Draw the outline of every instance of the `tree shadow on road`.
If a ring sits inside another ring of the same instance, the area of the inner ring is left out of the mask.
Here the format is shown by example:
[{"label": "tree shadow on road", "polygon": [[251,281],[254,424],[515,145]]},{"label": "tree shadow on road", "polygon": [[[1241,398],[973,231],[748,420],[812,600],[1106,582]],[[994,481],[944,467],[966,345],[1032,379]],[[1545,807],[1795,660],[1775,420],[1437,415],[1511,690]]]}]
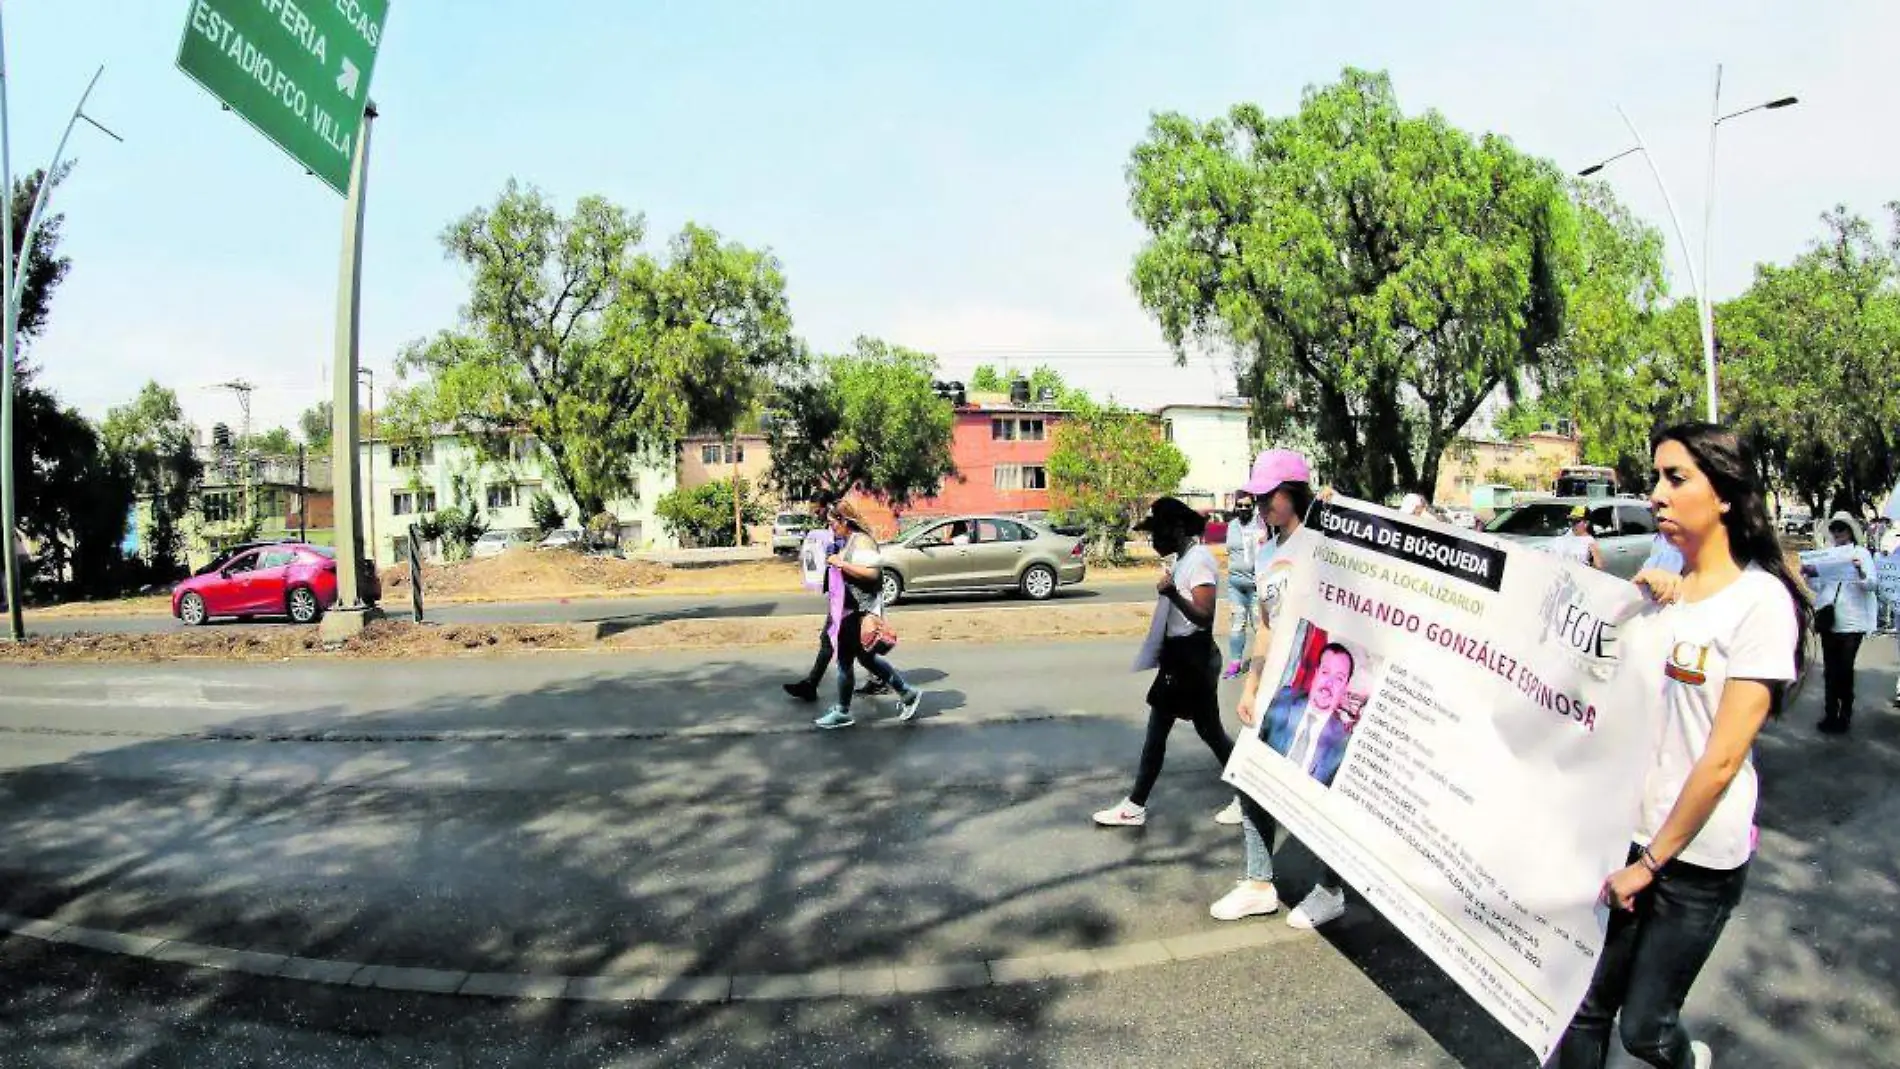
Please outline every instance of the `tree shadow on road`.
[{"label": "tree shadow on road", "polygon": [[[259,734],[340,724],[365,740],[382,724],[415,742],[300,743],[146,740],[0,776],[0,908],[20,915],[218,946],[390,965],[558,975],[708,976],[990,959],[1090,947],[1173,932],[1130,930],[1131,905],[1197,868],[1209,837],[1103,846],[1073,814],[1046,805],[1048,791],[1078,779],[1095,789],[1087,750],[1053,773],[1036,739],[1078,746],[1038,712],[974,723],[825,734],[768,729],[769,714],[802,724],[803,706],[752,707],[753,729],[701,737],[689,733],[727,714],[719,699],[776,692],[777,676],[754,665],[711,663],[673,671],[608,672],[483,700],[451,697],[349,718],[331,708],[230,720],[225,729]],[[758,1009],[696,1004],[483,1003],[372,993],[100,958],[100,981],[22,985],[8,1015],[30,1021],[37,1064],[190,1061],[183,1038],[217,1027],[388,1039],[394,1050],[477,1046],[458,1016],[472,1013],[528,1030],[521,1064],[610,1064],[634,1051],[643,1064],[692,1066],[770,1062],[787,1050],[786,1029],[827,1028],[851,1047],[803,1064],[1032,1064],[1067,1028],[1045,1014],[1054,984],[1033,999],[1008,992],[952,1011],[931,998],[786,1003]],[[456,731],[549,722],[589,726],[616,718],[659,734],[609,743],[466,741]],[[1137,726],[1105,732],[1093,745],[1118,766],[1137,745]],[[77,952],[21,949],[11,941],[7,954],[54,973]],[[116,1035],[101,1034],[100,1021],[154,999],[149,1016]],[[1220,792],[1208,769],[1199,770],[1209,800]]]}]

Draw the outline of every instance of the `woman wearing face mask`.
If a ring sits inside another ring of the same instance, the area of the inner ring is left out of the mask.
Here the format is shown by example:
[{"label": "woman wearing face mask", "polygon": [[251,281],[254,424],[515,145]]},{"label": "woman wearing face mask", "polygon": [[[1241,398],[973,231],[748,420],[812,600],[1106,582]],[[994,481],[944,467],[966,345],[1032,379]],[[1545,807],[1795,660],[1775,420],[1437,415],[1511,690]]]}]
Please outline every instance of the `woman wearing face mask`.
[{"label": "woman wearing face mask", "polygon": [[[1304,456],[1292,450],[1268,450],[1257,458],[1247,490],[1260,502],[1265,523],[1277,531],[1277,537],[1262,548],[1255,565],[1260,619],[1236,716],[1248,729],[1257,729],[1261,704],[1259,697],[1267,653],[1278,618],[1293,560],[1280,554],[1284,546],[1302,527],[1317,496],[1311,486],[1310,466]],[[1244,791],[1238,796],[1243,818],[1244,875],[1232,890],[1209,908],[1214,919],[1230,921],[1277,912],[1281,904],[1273,881],[1272,840],[1276,827],[1273,818]],[[1343,883],[1329,867],[1323,867],[1319,882],[1286,919],[1290,927],[1314,929],[1341,917],[1347,909]]]},{"label": "woman wearing face mask", "polygon": [[[1855,693],[1854,669],[1859,648],[1867,633],[1875,628],[1877,612],[1877,571],[1871,552],[1861,546],[1853,525],[1840,515],[1829,521],[1828,531],[1834,547],[1853,547],[1858,580],[1830,583],[1821,590],[1816,607],[1816,629],[1820,632],[1825,688],[1825,713],[1817,729],[1826,734],[1846,734],[1850,729]],[[1817,574],[1812,566],[1802,569],[1808,577]]]},{"label": "woman wearing face mask", "polygon": [[1650,499],[1659,528],[1684,557],[1683,572],[1644,571],[1635,580],[1662,604],[1653,648],[1625,650],[1624,657],[1651,656],[1662,662],[1661,721],[1627,865],[1609,874],[1601,891],[1612,916],[1590,988],[1552,1059],[1557,1069],[1600,1069],[1606,1064],[1612,1027],[1619,1017],[1623,1047],[1648,1065],[1678,1069],[1709,1069],[1713,1053],[1688,1035],[1680,1021],[1681,1007],[1741,895],[1754,845],[1758,784],[1751,751],[1757,734],[1802,669],[1801,639],[1812,613],[1805,592],[1785,561],[1749,452],[1733,431],[1711,424],[1689,423],[1661,432],[1654,441],[1655,486]]},{"label": "woman wearing face mask", "polygon": [[1123,803],[1093,814],[1094,821],[1101,826],[1139,826],[1145,824],[1147,800],[1163,766],[1168,738],[1177,719],[1188,720],[1224,768],[1234,744],[1221,723],[1218,696],[1220,664],[1212,633],[1219,568],[1214,556],[1202,541],[1206,518],[1178,499],[1164,496],[1151,506],[1149,516],[1135,529],[1149,532],[1156,553],[1176,560],[1156,588],[1167,604],[1167,618],[1155,681],[1148,692],[1149,720],[1134,785]]}]

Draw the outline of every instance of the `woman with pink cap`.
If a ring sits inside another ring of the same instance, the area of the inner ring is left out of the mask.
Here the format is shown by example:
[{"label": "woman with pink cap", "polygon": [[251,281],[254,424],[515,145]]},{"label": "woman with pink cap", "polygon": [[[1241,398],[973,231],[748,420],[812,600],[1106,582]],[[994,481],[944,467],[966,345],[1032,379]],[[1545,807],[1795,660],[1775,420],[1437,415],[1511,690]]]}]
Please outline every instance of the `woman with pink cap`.
[{"label": "woman with pink cap", "polygon": [[[1259,692],[1272,631],[1279,617],[1294,561],[1281,550],[1301,528],[1316,499],[1307,458],[1294,450],[1274,449],[1259,454],[1246,490],[1253,494],[1268,525],[1277,530],[1277,536],[1260,550],[1256,566],[1259,619],[1236,717],[1247,729],[1256,729]],[[1273,882],[1272,841],[1276,822],[1252,797],[1241,791],[1238,799],[1241,807],[1245,862],[1244,876],[1233,889],[1210,907],[1210,914],[1220,921],[1276,913],[1281,903]],[[1331,868],[1325,868],[1317,885],[1286,920],[1293,928],[1312,929],[1336,919],[1346,911],[1343,885]]]}]

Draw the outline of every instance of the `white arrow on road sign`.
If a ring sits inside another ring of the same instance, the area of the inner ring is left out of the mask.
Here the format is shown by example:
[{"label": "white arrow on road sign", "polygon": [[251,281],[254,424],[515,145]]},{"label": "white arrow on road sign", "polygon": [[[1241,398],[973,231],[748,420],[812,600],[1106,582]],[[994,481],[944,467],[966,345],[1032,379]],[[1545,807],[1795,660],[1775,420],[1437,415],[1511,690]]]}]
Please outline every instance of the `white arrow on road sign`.
[{"label": "white arrow on road sign", "polygon": [[348,56],[342,58],[342,71],[337,80],[337,87],[349,97],[355,99],[359,84],[360,72]]}]

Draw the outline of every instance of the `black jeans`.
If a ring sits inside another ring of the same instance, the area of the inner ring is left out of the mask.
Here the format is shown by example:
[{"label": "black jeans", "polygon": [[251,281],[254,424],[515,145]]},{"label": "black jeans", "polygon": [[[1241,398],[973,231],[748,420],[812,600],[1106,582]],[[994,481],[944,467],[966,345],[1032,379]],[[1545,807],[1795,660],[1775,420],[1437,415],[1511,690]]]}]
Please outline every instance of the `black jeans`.
[{"label": "black jeans", "polygon": [[[1626,1050],[1641,1061],[1661,1069],[1689,1069],[1693,1065],[1689,1036],[1680,1023],[1680,1010],[1695,980],[1712,951],[1744,889],[1748,864],[1732,870],[1707,869],[1677,860],[1665,866],[1660,877],[1637,898],[1635,911],[1612,910],[1604,947],[1587,995],[1558,1047],[1553,1065],[1558,1069],[1601,1069],[1607,1061],[1612,1024],[1621,1012],[1620,1037]],[[1640,855],[1640,847],[1631,847],[1631,863]]]},{"label": "black jeans", "polygon": [[[1151,705],[1145,741],[1142,749],[1135,783],[1128,797],[1133,804],[1144,806],[1163,766],[1168,738],[1177,719],[1181,719],[1180,711]],[[1188,717],[1197,733],[1223,767],[1227,763],[1235,742],[1227,734],[1222,723],[1217,699],[1197,704]]]},{"label": "black jeans", "polygon": [[830,635],[830,626],[828,621],[821,627],[819,648],[811,670],[805,678],[806,685],[815,688],[821,683],[834,655],[833,647]]},{"label": "black jeans", "polygon": [[1855,687],[1854,668],[1860,646],[1865,636],[1861,633],[1823,632],[1820,636],[1823,654],[1825,691],[1825,716],[1830,719],[1849,720],[1852,713]]}]

